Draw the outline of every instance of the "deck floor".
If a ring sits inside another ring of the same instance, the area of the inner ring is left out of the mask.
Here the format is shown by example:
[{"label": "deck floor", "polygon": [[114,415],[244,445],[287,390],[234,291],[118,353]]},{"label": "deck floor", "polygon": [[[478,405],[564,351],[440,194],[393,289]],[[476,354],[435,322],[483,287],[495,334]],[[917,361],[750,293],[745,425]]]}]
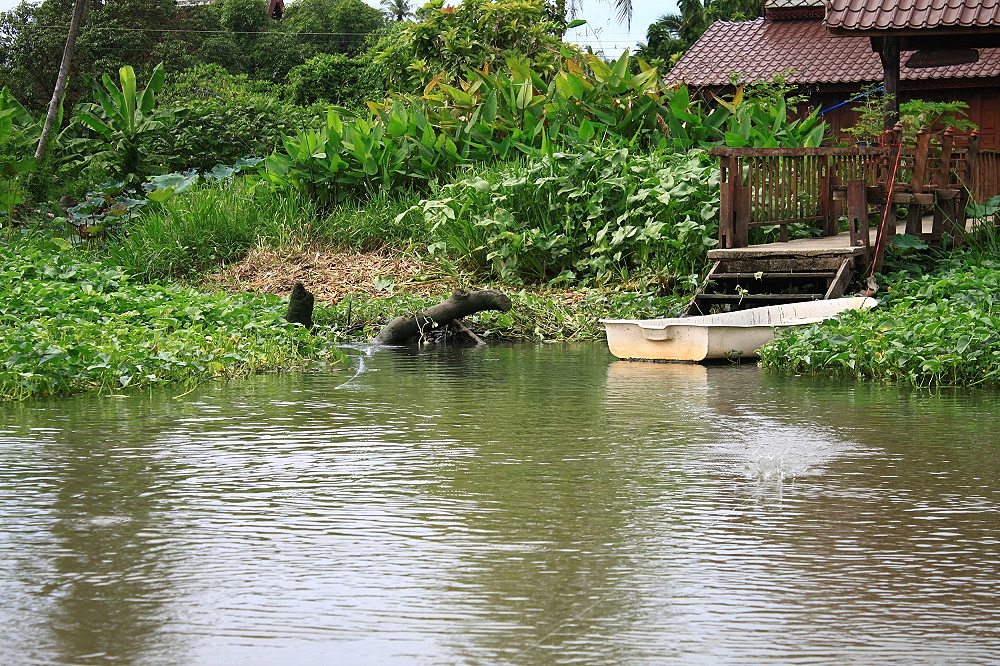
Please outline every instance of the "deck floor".
[{"label": "deck floor", "polygon": [[[716,249],[708,251],[708,258],[712,260],[750,256],[785,255],[812,256],[847,255],[859,255],[864,253],[864,248],[860,246],[851,246],[849,233],[845,231],[835,236],[828,236],[798,239],[782,242],[750,245],[744,248]],[[932,229],[932,218],[928,216],[923,219],[923,232],[929,234]],[[905,234],[905,221],[896,224],[896,234]],[[870,231],[870,244],[874,246],[876,231],[873,227]]]}]

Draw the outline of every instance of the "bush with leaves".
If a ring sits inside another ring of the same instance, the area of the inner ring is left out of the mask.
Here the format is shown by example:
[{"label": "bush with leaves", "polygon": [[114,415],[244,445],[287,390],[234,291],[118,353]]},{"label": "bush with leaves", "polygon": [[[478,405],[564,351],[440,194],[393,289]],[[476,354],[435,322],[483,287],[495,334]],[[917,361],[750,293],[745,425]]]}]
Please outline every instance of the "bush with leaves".
[{"label": "bush with leaves", "polygon": [[162,64],[153,69],[145,88],[140,89],[132,66],[124,66],[119,71],[119,86],[106,73],[99,84],[94,82],[93,93],[98,103],[80,105],[75,112],[72,126],[66,130],[71,134],[82,129],[82,135],[67,145],[84,164],[95,162],[108,169],[115,178],[129,182],[139,183],[163,163],[163,157],[153,152],[155,146],[167,137],[165,121],[171,116],[168,112],[156,108],[156,95],[162,89],[165,75]]},{"label": "bush with leaves", "polygon": [[703,150],[680,154],[630,152],[626,149],[596,147],[555,153],[526,162],[478,171],[471,176],[441,188],[434,199],[423,202],[406,214],[423,214],[436,240],[430,250],[458,258],[462,266],[482,276],[517,283],[609,283],[651,277],[667,290],[694,282],[703,268],[706,250],[716,244],[719,169]]},{"label": "bush with leaves", "polygon": [[23,179],[35,171],[38,166],[33,154],[41,128],[41,119],[33,116],[15,99],[5,86],[0,91],[0,227],[12,226],[15,208],[26,201],[25,189]]},{"label": "bush with leaves", "polygon": [[326,111],[318,107],[303,107],[280,100],[280,88],[270,83],[251,79],[243,75],[233,75],[215,65],[201,65],[171,77],[165,91],[164,102],[174,113],[167,125],[172,141],[171,156],[164,166],[168,170],[207,169],[218,163],[230,163],[242,158],[267,155],[282,144],[283,137],[320,123]]},{"label": "bush with leaves", "polygon": [[403,23],[371,47],[375,60],[385,66],[391,88],[398,91],[417,93],[436,77],[450,84],[471,69],[492,71],[511,57],[526,59],[534,69],[547,76],[556,71],[564,54],[576,53],[560,39],[566,26],[552,20],[543,0],[466,0],[457,6],[445,5],[444,0],[433,0],[416,11],[416,22]]},{"label": "bush with leaves", "polygon": [[369,100],[380,101],[384,96],[384,91],[373,64],[362,59],[354,58],[339,54],[321,54],[292,69],[286,79],[286,95],[294,104],[307,105],[319,101],[327,102],[346,107],[361,107]]}]

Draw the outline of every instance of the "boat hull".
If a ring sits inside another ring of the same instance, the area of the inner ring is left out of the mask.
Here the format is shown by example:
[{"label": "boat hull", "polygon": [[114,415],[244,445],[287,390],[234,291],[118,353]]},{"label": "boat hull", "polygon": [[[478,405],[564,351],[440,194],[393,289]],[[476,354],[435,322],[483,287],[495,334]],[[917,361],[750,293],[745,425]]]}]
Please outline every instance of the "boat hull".
[{"label": "boat hull", "polygon": [[848,298],[786,304],[704,316],[650,320],[600,320],[605,326],[609,347],[613,355],[621,359],[639,360],[700,362],[705,360],[735,358],[755,358],[759,348],[774,338],[776,333],[786,328],[822,321],[848,310],[869,309],[878,303],[872,298],[854,297]]}]

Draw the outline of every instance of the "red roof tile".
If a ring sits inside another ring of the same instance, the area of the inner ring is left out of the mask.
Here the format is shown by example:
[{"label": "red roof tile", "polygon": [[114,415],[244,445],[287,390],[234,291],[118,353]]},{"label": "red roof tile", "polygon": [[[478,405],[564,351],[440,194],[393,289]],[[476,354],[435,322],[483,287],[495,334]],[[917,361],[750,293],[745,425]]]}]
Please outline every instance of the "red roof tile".
[{"label": "red roof tile", "polygon": [[825,22],[829,29],[838,31],[855,30],[908,30],[923,29],[1000,27],[1000,0],[828,0]]},{"label": "red roof tile", "polygon": [[[833,36],[827,33],[820,20],[758,20],[734,23],[720,21],[713,24],[666,75],[667,81],[687,83],[691,85],[723,85],[728,83],[730,74],[736,72],[745,80],[763,80],[790,71],[789,83],[854,83],[882,81],[883,73],[879,57],[872,51],[869,38],[861,36]],[[901,68],[901,80],[1000,77],[1000,49],[981,49],[979,62],[971,64],[921,69]],[[905,64],[910,52],[904,52],[900,61]]]}]

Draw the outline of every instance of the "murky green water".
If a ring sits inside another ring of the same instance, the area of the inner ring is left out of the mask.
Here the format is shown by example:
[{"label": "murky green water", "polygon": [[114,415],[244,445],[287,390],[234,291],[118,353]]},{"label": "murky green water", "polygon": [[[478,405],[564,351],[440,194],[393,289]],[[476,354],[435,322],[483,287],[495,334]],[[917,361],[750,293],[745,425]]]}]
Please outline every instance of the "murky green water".
[{"label": "murky green water", "polygon": [[344,386],[351,373],[272,377],[200,388],[185,396],[91,397],[0,408],[0,664],[345,664],[986,663],[1000,656],[1000,441],[996,394],[967,392],[932,395],[889,389],[770,378],[752,367],[696,367],[615,363],[600,346],[519,347],[373,354],[363,372]]}]

